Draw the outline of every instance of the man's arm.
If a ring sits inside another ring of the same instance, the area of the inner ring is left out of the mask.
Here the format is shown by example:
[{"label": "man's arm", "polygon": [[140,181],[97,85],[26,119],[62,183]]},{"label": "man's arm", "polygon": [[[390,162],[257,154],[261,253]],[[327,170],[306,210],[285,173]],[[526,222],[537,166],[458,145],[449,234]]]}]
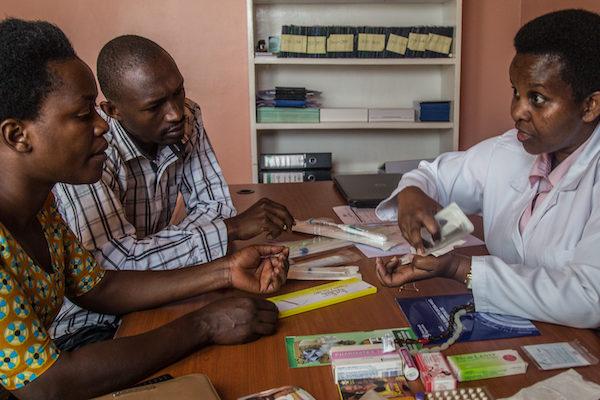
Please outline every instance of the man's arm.
[{"label": "man's arm", "polygon": [[162,327],[140,335],[95,343],[72,352],[63,352],[55,362],[48,369],[21,388],[12,392],[20,399],[79,399],[93,397],[130,386],[161,368],[173,363],[187,354],[211,343],[222,344],[244,343],[275,332],[277,320],[277,308],[267,300],[238,297],[217,301],[182,317]]},{"label": "man's arm", "polygon": [[212,221],[198,217],[194,225],[184,221],[177,225],[171,225],[156,233],[142,238],[137,237],[136,228],[126,217],[124,207],[120,200],[119,173],[113,165],[106,165],[101,180],[93,185],[71,185],[59,184],[54,188],[60,212],[86,249],[90,250],[103,267],[109,269],[143,270],[154,269],[173,269],[188,265],[197,265],[221,257],[226,254],[225,239],[227,229],[222,221]]}]

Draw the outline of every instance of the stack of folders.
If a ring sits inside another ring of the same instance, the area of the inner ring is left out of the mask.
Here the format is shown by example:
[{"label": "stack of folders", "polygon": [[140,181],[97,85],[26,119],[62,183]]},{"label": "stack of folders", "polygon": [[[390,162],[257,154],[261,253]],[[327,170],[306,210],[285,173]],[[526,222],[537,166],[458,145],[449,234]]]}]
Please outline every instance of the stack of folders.
[{"label": "stack of folders", "polygon": [[280,50],[278,57],[338,58],[429,58],[452,57],[451,49],[454,32],[454,27],[450,26],[379,27],[363,26],[358,27],[344,26],[305,26],[283,25],[281,31]]},{"label": "stack of folders", "polygon": [[320,92],[313,90],[308,90],[302,87],[277,87],[274,89],[262,90],[258,91],[256,98],[257,112],[257,123],[319,123],[319,108],[320,104],[318,101]]},{"label": "stack of folders", "polygon": [[332,153],[296,153],[294,154],[261,154],[259,161],[259,183],[286,183],[327,180],[331,180]]}]

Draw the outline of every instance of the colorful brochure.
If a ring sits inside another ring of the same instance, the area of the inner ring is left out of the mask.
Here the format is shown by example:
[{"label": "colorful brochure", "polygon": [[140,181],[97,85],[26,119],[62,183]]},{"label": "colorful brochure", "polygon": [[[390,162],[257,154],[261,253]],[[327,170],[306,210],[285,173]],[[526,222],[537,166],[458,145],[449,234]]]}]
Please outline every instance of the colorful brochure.
[{"label": "colorful brochure", "polygon": [[287,336],[285,340],[288,359],[288,362],[291,368],[309,367],[318,366],[330,365],[330,358],[329,351],[334,346],[370,344],[377,344],[382,343],[382,338],[385,334],[390,333],[397,339],[415,339],[416,337],[411,328],[394,328],[369,331],[360,331],[340,333],[334,333],[305,336]]},{"label": "colorful brochure", "polygon": [[[449,316],[454,308],[461,305],[465,305],[474,301],[471,293],[464,294],[405,298],[397,298],[396,300],[411,326],[420,338],[426,338],[439,335],[447,329]],[[488,313],[475,312],[467,314],[461,320],[465,328],[457,341],[472,341],[541,335],[531,321],[519,317]]]}]

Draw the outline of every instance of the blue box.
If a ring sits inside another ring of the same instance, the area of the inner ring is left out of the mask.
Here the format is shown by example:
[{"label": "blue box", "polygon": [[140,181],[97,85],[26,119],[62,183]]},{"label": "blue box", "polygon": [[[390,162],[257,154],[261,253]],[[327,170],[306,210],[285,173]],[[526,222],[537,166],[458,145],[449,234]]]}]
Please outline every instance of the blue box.
[{"label": "blue box", "polygon": [[425,101],[423,102],[419,102],[419,120],[423,122],[450,122],[450,101],[442,101],[438,102],[430,101]]}]

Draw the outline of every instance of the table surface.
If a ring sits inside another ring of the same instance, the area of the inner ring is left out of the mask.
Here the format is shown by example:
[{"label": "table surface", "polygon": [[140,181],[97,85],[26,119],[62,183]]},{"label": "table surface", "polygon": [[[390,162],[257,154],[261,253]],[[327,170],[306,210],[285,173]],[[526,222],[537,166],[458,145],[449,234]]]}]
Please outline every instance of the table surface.
[{"label": "table surface", "polygon": [[[281,320],[276,334],[248,344],[231,346],[211,346],[200,350],[158,372],[155,376],[166,373],[178,376],[193,373],[204,373],[209,377],[224,400],[235,399],[241,396],[284,385],[301,386],[319,400],[333,400],[339,398],[329,366],[291,369],[288,365],[284,341],[285,336],[306,335],[394,328],[408,326],[406,319],[395,302],[395,297],[411,297],[417,295],[439,295],[465,292],[465,287],[457,282],[438,278],[416,283],[419,293],[384,287],[379,283],[374,270],[374,261],[362,257],[359,263],[364,280],[376,286],[379,291],[375,294],[286,318]],[[315,217],[337,218],[331,207],[344,204],[343,198],[336,192],[331,181],[294,184],[249,185],[231,185],[230,190],[238,211],[243,211],[260,198],[266,197],[286,205],[297,220]],[[600,337],[596,331],[570,328],[546,323],[534,322],[541,332],[541,336],[487,341],[457,343],[445,352],[446,355],[505,349],[518,349],[523,345],[578,340],[593,354],[600,355]],[[117,336],[129,336],[153,329],[221,297],[235,295],[234,291],[218,291],[162,308],[129,314],[124,317]],[[485,386],[495,397],[500,398],[516,393],[519,389],[562,372],[562,370],[541,371],[531,362],[526,374],[471,382],[459,383],[460,387]],[[575,369],[586,378],[600,384],[600,367],[594,366]],[[312,281],[288,281],[281,294],[323,283]],[[470,255],[486,254],[485,248],[481,247],[465,249]],[[286,232],[279,240],[294,240],[305,236]],[[423,390],[418,380],[410,388]],[[251,189],[254,193],[242,194],[241,189]],[[260,237],[252,242],[261,242]]]}]

